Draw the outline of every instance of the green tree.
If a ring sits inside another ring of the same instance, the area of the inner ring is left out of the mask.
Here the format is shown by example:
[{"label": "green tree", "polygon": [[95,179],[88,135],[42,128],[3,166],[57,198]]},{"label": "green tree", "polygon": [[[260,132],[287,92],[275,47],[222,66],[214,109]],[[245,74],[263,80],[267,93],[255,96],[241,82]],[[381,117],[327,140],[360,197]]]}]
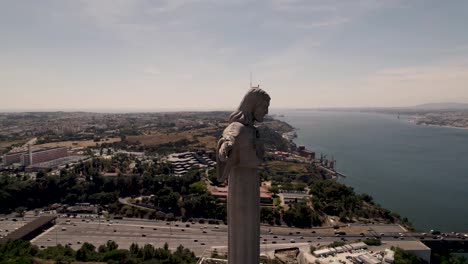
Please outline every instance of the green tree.
[{"label": "green tree", "polygon": [[207,192],[207,188],[206,184],[202,181],[197,181],[199,182],[192,183],[189,188],[189,192],[192,194],[196,194],[201,195],[206,193]]}]

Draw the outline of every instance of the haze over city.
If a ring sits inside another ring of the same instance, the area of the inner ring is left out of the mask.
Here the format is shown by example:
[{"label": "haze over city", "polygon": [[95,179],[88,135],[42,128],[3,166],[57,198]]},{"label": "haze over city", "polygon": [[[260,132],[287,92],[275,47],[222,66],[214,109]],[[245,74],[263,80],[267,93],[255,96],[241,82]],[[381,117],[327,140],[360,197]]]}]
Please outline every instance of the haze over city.
[{"label": "haze over city", "polygon": [[194,109],[233,109],[249,86],[250,71],[253,73],[253,85],[260,84],[272,97],[272,108],[357,107],[395,107],[437,102],[455,102],[468,103],[468,35],[465,28],[468,21],[468,1],[246,1],[104,1],[82,0],[78,1],[1,1],[0,6],[0,69],[1,111],[119,109],[123,110]]}]

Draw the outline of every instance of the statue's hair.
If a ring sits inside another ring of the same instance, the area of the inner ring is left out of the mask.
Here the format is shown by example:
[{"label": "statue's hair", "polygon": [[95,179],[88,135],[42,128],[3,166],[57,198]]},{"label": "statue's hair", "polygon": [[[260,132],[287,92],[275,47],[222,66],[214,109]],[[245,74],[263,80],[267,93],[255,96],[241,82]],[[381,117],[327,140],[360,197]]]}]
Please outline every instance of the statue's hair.
[{"label": "statue's hair", "polygon": [[261,102],[270,101],[270,96],[263,90],[259,88],[251,88],[244,97],[237,110],[231,114],[229,119],[229,123],[239,122],[245,125],[253,125],[254,121],[254,116],[253,114],[255,109]]}]

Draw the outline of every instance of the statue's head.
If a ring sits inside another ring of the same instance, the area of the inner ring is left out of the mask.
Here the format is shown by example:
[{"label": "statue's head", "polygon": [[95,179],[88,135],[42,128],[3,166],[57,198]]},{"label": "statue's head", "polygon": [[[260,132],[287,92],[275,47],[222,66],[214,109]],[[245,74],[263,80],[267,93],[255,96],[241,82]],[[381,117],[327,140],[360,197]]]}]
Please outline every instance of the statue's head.
[{"label": "statue's head", "polygon": [[230,118],[229,123],[235,122],[239,122],[245,125],[252,125],[255,121],[259,122],[263,122],[265,115],[268,114],[268,109],[270,102],[270,96],[263,90],[259,88],[251,88],[244,97],[240,105],[237,110],[231,114]]}]

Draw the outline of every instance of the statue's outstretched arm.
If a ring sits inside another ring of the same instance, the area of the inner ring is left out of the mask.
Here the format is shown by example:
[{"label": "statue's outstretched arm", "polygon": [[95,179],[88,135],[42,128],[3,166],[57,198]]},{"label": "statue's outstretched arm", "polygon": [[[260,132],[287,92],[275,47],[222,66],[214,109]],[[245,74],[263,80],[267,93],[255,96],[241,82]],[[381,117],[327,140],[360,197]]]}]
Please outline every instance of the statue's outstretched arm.
[{"label": "statue's outstretched arm", "polygon": [[231,152],[235,142],[235,138],[231,136],[223,136],[218,143],[218,153],[220,161],[225,162],[229,159],[230,155]]}]

